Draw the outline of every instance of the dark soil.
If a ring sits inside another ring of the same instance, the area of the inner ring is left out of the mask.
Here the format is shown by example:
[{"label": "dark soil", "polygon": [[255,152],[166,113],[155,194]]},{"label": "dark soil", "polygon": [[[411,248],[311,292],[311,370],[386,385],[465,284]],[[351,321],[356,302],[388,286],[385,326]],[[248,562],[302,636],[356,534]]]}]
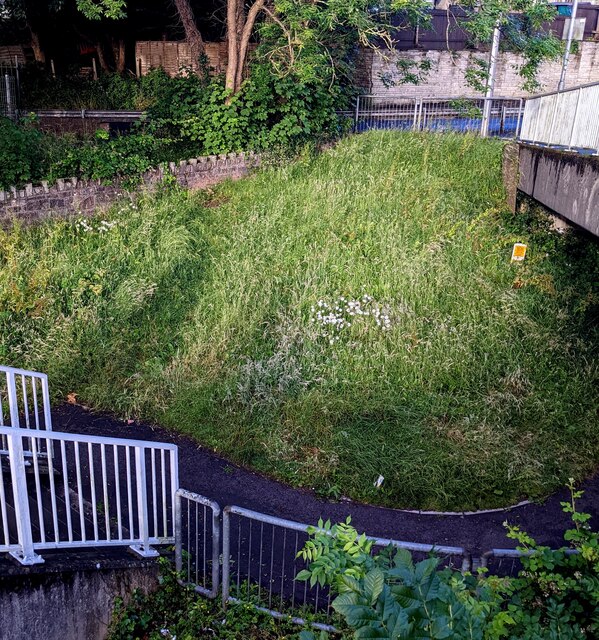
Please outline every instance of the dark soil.
[{"label": "dark soil", "polygon": [[[91,412],[77,405],[62,405],[53,411],[54,430],[142,440],[155,440],[175,443],[179,448],[180,486],[215,500],[222,506],[236,505],[283,518],[310,524],[316,523],[320,517],[339,522],[351,514],[353,526],[374,536],[429,544],[462,546],[476,555],[492,548],[510,548],[516,546],[514,542],[506,538],[503,523],[517,524],[541,543],[552,546],[562,546],[563,532],[572,524],[559,503],[570,498],[566,489],[553,495],[542,504],[529,504],[500,512],[471,515],[453,515],[447,516],[418,514],[350,502],[327,502],[308,491],[296,489],[238,466],[202,447],[190,438],[156,427],[137,423],[130,424],[109,415]],[[599,522],[599,475],[581,485],[585,493],[579,504],[580,509],[593,515],[591,523],[597,527]]]}]

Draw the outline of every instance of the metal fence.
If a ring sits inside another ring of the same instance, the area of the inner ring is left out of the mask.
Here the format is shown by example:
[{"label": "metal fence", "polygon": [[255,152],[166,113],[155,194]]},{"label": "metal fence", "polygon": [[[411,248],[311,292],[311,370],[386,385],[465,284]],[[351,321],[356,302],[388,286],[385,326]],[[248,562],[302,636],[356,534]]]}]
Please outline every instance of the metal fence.
[{"label": "metal fence", "polygon": [[149,545],[174,543],[175,493],[178,487],[177,446],[168,444],[0,426],[0,434],[7,443],[8,455],[0,457],[0,552],[9,552],[23,564],[43,562],[37,551],[51,549],[123,545],[128,546],[142,556],[158,555]]},{"label": "metal fence", "polygon": [[175,537],[176,541],[175,552],[176,570],[182,577],[182,583],[193,585],[198,592],[210,598],[216,598],[219,592],[220,568],[220,536],[221,532],[220,517],[221,511],[217,503],[205,497],[183,489],[179,489],[176,494],[176,526]]},{"label": "metal fence", "polygon": [[[309,537],[309,525],[271,516],[236,506],[228,506],[223,510],[222,525],[222,597],[224,607],[228,602],[245,601],[276,617],[289,616],[299,624],[303,624],[308,615],[318,628],[332,629],[333,613],[331,605],[332,595],[329,589],[318,584],[311,588],[307,582],[298,582],[295,577],[307,564],[297,555]],[[470,568],[470,557],[464,548],[413,543],[389,539],[368,537],[373,543],[373,552],[391,546],[410,550],[418,559],[434,554],[440,557],[444,565],[466,570]]]},{"label": "metal fence", "polygon": [[516,137],[519,133],[524,107],[524,99],[500,98],[443,98],[427,99],[393,98],[381,95],[366,95],[357,97],[354,119],[354,131],[359,132],[375,129],[386,129],[473,132],[485,136]]},{"label": "metal fence", "polygon": [[0,117],[7,117],[13,119],[17,119],[20,101],[20,88],[19,67],[18,63],[13,64],[0,63]]},{"label": "metal fence", "polygon": [[[41,373],[4,366],[0,366],[0,426],[10,426],[48,431],[52,431],[48,382],[47,376]],[[8,444],[5,436],[0,436],[0,455],[8,453]]]},{"label": "metal fence", "polygon": [[576,151],[582,153],[599,154],[599,82],[591,84],[538,96],[527,100],[523,116],[520,140],[529,143]]}]

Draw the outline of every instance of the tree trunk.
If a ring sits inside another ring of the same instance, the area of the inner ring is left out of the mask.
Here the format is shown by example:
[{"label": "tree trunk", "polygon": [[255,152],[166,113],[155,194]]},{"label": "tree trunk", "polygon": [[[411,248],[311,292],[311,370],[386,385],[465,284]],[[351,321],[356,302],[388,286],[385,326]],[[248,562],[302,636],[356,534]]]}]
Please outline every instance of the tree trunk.
[{"label": "tree trunk", "polygon": [[225,80],[225,86],[232,94],[235,93],[235,82],[237,70],[238,58],[238,41],[239,37],[238,32],[240,22],[238,9],[239,5],[244,0],[227,0],[227,28],[228,56]]},{"label": "tree trunk", "polygon": [[104,72],[109,73],[110,69],[107,63],[102,44],[98,42],[94,45],[97,53],[99,63],[101,68]]},{"label": "tree trunk", "polygon": [[243,80],[243,71],[246,63],[250,39],[257,17],[266,4],[266,0],[256,0],[245,17],[244,13],[243,0],[227,0],[227,23],[228,57],[225,86],[233,94],[237,93]]},{"label": "tree trunk", "polygon": [[191,64],[193,69],[197,70],[199,66],[199,58],[205,51],[204,43],[201,34],[196,25],[192,9],[188,0],[173,0],[184,30],[186,38],[190,48]]},{"label": "tree trunk", "polygon": [[239,50],[235,80],[235,92],[239,90],[243,79],[243,73],[247,58],[249,43],[256,19],[261,10],[265,7],[266,0],[256,0],[249,11],[247,18],[240,37],[239,46]]},{"label": "tree trunk", "polygon": [[125,40],[121,38],[117,41],[113,41],[112,45],[115,63],[115,69],[117,73],[122,74],[125,69]]},{"label": "tree trunk", "polygon": [[44,65],[46,61],[45,54],[41,47],[38,34],[29,27],[30,32],[31,36],[31,47],[33,51],[35,61]]}]

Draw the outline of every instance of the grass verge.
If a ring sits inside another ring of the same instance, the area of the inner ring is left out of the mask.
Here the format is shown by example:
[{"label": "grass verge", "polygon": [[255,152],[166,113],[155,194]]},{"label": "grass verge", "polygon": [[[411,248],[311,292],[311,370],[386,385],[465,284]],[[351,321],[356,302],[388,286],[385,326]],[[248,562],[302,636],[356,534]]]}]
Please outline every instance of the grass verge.
[{"label": "grass verge", "polygon": [[[5,362],[45,370],[58,397],[71,393],[95,407],[152,420],[187,433],[241,463],[333,497],[344,495],[397,508],[468,509],[506,505],[524,497],[542,497],[572,477],[580,480],[594,470],[599,459],[597,325],[599,250],[596,241],[574,232],[561,236],[549,230],[547,220],[531,211],[514,216],[505,212],[500,172],[501,142],[467,136],[380,132],[351,137],[318,158],[308,156],[286,167],[264,169],[254,177],[197,194],[173,192],[117,206],[106,216],[87,222],[58,222],[0,232],[0,356]],[[516,240],[529,244],[528,256],[522,264],[510,264],[511,247]],[[373,486],[379,475],[385,477],[381,488]]]}]

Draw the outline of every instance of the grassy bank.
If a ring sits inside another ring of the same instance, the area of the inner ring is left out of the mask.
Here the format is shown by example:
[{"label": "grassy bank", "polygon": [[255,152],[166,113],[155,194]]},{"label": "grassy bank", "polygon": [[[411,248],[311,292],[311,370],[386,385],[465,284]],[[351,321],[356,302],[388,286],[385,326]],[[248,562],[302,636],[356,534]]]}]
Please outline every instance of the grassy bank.
[{"label": "grassy bank", "polygon": [[[189,433],[235,460],[332,496],[344,495],[398,507],[450,509],[499,506],[527,496],[544,496],[571,476],[579,479],[593,471],[599,459],[597,337],[598,244],[575,234],[558,236],[532,214],[514,217],[504,211],[500,171],[501,142],[456,136],[373,133],[350,138],[317,159],[308,158],[202,194],[171,193],[134,204],[123,204],[88,225],[58,222],[36,229],[16,229],[0,234],[0,360],[47,371],[56,394],[78,393],[81,401],[125,415],[140,416]],[[517,241],[528,242],[529,253],[524,264],[510,265],[511,246]],[[380,489],[373,487],[379,474],[386,478]]]}]

